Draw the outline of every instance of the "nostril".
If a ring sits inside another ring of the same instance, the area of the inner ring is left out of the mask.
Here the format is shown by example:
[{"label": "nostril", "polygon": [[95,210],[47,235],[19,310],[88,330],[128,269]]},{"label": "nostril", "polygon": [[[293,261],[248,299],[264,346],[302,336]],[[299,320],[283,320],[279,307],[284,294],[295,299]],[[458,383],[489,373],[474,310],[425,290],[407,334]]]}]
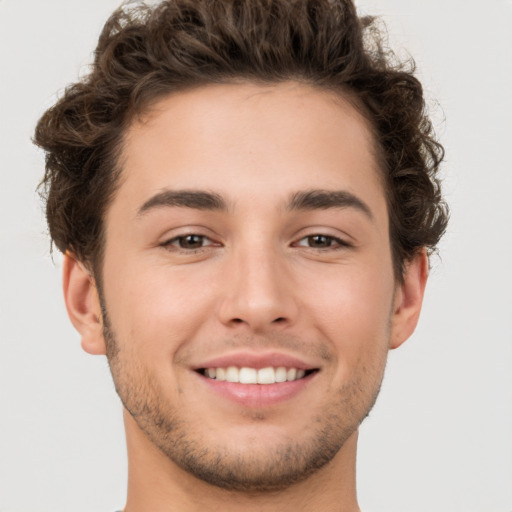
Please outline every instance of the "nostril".
[{"label": "nostril", "polygon": [[[252,321],[245,320],[242,318],[235,317],[230,319],[230,324],[233,325],[245,324],[252,325]],[[274,325],[277,324],[285,324],[288,320],[284,317],[278,317],[273,320],[270,323]]]}]

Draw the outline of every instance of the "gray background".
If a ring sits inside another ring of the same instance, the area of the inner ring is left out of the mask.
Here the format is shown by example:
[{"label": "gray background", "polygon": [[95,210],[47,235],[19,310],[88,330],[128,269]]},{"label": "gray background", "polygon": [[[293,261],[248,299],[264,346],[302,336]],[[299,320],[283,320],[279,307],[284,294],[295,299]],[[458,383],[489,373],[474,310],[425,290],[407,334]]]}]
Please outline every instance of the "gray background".
[{"label": "gray background", "polygon": [[[512,512],[512,171],[510,163],[512,98],[512,0],[359,0],[360,11],[384,15],[394,48],[406,48],[416,59],[427,95],[431,100],[436,127],[447,150],[445,191],[452,208],[452,221],[431,274],[424,309],[417,332],[403,347],[391,354],[383,389],[375,410],[362,427],[358,465],[359,497],[363,509],[384,512]],[[0,0],[0,152],[1,178],[0,327],[0,512],[62,512],[111,511],[123,506],[126,489],[126,460],[120,407],[103,357],[86,356],[66,316],[60,289],[60,256],[51,261],[40,205],[34,191],[43,171],[43,155],[29,143],[35,122],[63,88],[86,68],[100,29],[118,0]],[[434,99],[444,107],[436,110]]]}]

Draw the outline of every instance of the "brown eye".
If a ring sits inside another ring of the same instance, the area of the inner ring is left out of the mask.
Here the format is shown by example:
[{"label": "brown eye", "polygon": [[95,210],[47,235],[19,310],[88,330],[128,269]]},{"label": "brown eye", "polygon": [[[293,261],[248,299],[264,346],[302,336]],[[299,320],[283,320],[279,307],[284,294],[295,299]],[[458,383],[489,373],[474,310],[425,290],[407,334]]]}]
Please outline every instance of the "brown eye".
[{"label": "brown eye", "polygon": [[191,234],[186,236],[178,237],[177,239],[179,247],[183,249],[197,249],[203,247],[205,236]]},{"label": "brown eye", "polygon": [[169,240],[163,243],[162,246],[169,249],[175,249],[187,251],[188,250],[192,251],[197,250],[210,246],[215,245],[213,241],[206,236],[202,235],[192,234],[187,235],[179,236]]},{"label": "brown eye", "polygon": [[307,237],[307,240],[309,247],[316,248],[324,248],[331,247],[334,241],[334,238],[329,236],[321,235],[315,235]]},{"label": "brown eye", "polygon": [[300,247],[304,247],[316,249],[336,249],[340,248],[349,247],[350,244],[341,239],[332,236],[320,234],[315,234],[303,238],[295,244]]}]

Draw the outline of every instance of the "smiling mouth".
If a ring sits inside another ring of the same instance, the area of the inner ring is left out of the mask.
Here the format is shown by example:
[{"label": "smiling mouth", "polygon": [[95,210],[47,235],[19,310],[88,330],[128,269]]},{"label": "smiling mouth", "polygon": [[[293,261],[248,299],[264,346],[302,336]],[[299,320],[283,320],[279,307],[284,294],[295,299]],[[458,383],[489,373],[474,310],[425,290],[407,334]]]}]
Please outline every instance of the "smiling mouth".
[{"label": "smiling mouth", "polygon": [[261,384],[265,385],[278,383],[289,382],[300,380],[318,371],[317,369],[311,369],[307,370],[295,368],[277,367],[271,367],[259,368],[228,366],[229,367],[206,368],[201,368],[197,370],[203,376],[213,380],[244,384]]}]

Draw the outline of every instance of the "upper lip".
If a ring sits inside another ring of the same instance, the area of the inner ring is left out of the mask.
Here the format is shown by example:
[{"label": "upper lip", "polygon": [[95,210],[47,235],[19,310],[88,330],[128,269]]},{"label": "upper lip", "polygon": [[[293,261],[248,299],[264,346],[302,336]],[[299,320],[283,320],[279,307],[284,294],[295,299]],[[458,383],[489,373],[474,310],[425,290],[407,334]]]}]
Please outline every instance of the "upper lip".
[{"label": "upper lip", "polygon": [[193,367],[196,370],[207,368],[225,368],[230,366],[255,368],[259,369],[267,367],[279,367],[294,368],[306,370],[317,369],[318,367],[292,355],[276,352],[257,353],[245,352],[235,352],[237,353],[226,354],[209,359]]}]

